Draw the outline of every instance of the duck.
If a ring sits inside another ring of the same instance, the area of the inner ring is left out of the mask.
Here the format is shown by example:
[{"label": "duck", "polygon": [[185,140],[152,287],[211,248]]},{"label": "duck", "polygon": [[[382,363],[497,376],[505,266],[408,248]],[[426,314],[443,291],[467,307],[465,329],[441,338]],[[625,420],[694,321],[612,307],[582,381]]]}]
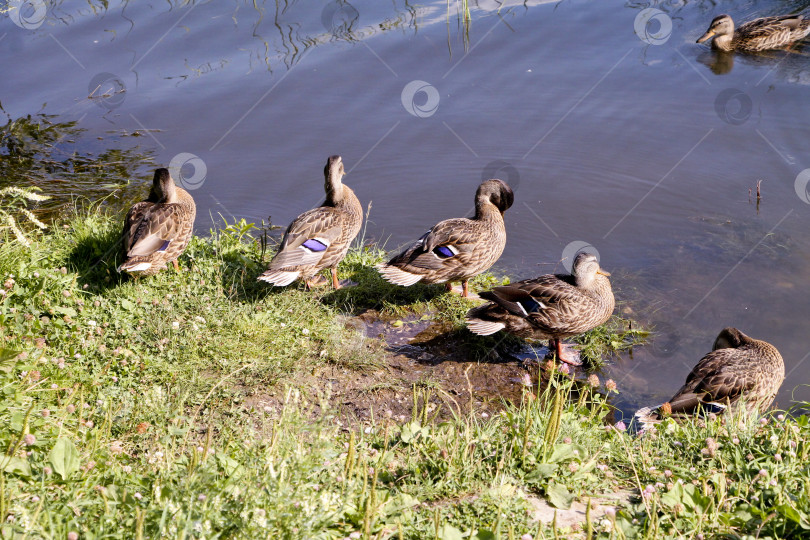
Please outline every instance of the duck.
[{"label": "duck", "polygon": [[472,309],[466,315],[466,327],[475,334],[486,336],[503,330],[518,337],[549,340],[549,349],[554,348],[557,359],[572,365],[582,365],[575,354],[563,352],[562,339],[584,333],[606,322],[613,313],[615,302],[609,277],[610,273],[602,269],[595,254],[582,251],[574,258],[571,275],[549,274],[494,288],[490,291],[480,293],[481,298],[492,302]]},{"label": "duck", "polygon": [[514,193],[506,183],[499,179],[490,179],[480,183],[475,196],[475,215],[470,218],[453,218],[442,221],[432,227],[414,243],[385,263],[380,263],[376,267],[383,278],[393,284],[407,287],[419,282],[430,284],[445,283],[448,291],[452,291],[452,282],[462,282],[462,297],[469,297],[468,280],[487,270],[500,258],[506,243],[506,232],[503,214],[514,203]]},{"label": "duck", "polygon": [[172,263],[175,270],[179,271],[178,258],[185,250],[192,236],[196,210],[194,199],[186,190],[176,185],[167,168],[158,168],[155,172],[149,195],[146,200],[135,204],[131,207],[125,217],[122,237],[122,248],[123,261],[118,267],[118,272],[125,272],[136,277],[153,275],[166,268],[168,263]]},{"label": "duck", "polygon": [[748,413],[762,413],[771,405],[785,378],[785,368],[783,358],[775,347],[767,342],[751,338],[736,328],[726,327],[718,334],[711,351],[699,361],[687,376],[685,384],[666,403],[653,407],[645,407],[635,412],[635,418],[643,431],[668,416],[678,419],[709,413],[719,414],[730,410],[739,409],[742,404]]},{"label": "duck", "polygon": [[270,262],[267,270],[256,279],[279,287],[286,286],[298,279],[304,280],[307,291],[318,285],[317,275],[321,270],[330,269],[333,289],[341,289],[337,276],[337,267],[347,254],[351,243],[360,231],[363,219],[363,209],[352,189],[341,182],[345,174],[344,163],[340,155],[329,156],[324,169],[326,199],[322,205],[301,214],[287,228],[277,252]]},{"label": "duck", "polygon": [[803,15],[788,15],[759,18],[743,24],[736,29],[732,18],[726,14],[717,16],[713,19],[708,29],[696,42],[702,43],[712,38],[712,48],[728,52],[734,50],[748,52],[755,52],[786,47],[810,34],[810,20],[804,19]]}]

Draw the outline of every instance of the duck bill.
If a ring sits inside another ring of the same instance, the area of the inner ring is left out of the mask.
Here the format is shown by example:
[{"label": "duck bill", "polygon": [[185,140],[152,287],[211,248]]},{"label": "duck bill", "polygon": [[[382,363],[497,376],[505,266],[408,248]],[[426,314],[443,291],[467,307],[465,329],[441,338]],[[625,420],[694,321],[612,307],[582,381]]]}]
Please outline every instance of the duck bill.
[{"label": "duck bill", "polygon": [[696,40],[696,43],[702,43],[706,41],[715,35],[715,31],[709,30],[711,31],[708,31],[702,36]]},{"label": "duck bill", "polygon": [[596,273],[608,277],[612,275],[608,272],[602,269],[598,269]]}]

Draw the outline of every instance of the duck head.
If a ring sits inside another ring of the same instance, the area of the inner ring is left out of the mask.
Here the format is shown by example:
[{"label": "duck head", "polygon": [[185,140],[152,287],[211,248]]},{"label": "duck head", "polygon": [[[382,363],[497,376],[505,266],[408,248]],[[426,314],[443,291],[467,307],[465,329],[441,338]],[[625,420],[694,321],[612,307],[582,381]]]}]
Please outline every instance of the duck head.
[{"label": "duck head", "polygon": [[723,38],[727,40],[730,40],[734,33],[734,23],[732,19],[729,15],[725,14],[715,17],[712,21],[707,31],[701,37],[696,40],[696,43],[702,43],[712,38]]},{"label": "duck head", "polygon": [[503,214],[507,209],[511,207],[514,201],[514,194],[511,188],[504,182],[498,179],[491,179],[482,183],[477,190],[475,199],[476,211],[476,215],[479,215],[484,205],[489,204],[493,205]]},{"label": "duck head", "polygon": [[171,203],[176,201],[176,186],[167,168],[157,168],[154,174],[153,183],[151,188],[149,197],[146,201],[157,203]]},{"label": "duck head", "polygon": [[592,253],[584,252],[580,252],[575,257],[572,268],[572,274],[576,279],[578,286],[586,286],[593,282],[597,275],[610,276],[610,273],[602,269],[596,256]]},{"label": "duck head", "polygon": [[324,168],[325,182],[325,191],[327,195],[327,200],[335,201],[341,198],[342,194],[342,179],[345,174],[345,171],[341,156],[334,155],[329,157]]},{"label": "duck head", "polygon": [[725,348],[737,348],[751,341],[749,337],[736,328],[728,327],[722,330],[717,337],[713,346],[712,351]]}]

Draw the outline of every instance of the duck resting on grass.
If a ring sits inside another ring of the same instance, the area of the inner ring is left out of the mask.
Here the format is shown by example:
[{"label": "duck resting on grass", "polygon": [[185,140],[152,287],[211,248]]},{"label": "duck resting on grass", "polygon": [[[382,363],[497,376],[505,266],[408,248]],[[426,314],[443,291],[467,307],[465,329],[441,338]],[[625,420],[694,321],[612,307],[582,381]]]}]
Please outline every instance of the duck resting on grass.
[{"label": "duck resting on grass", "polygon": [[195,202],[187,191],[177,186],[166,168],[158,168],[155,172],[152,186],[147,199],[132,206],[126,215],[122,236],[124,260],[118,268],[118,272],[126,272],[136,277],[153,275],[166,268],[168,263],[172,263],[175,270],[179,270],[177,259],[185,249],[191,239],[196,212]]},{"label": "duck resting on grass", "polygon": [[664,404],[654,407],[647,407],[637,411],[635,417],[643,431],[668,416],[678,419],[703,414],[713,413],[718,414],[744,405],[748,413],[763,412],[771,405],[785,377],[784,361],[777,349],[767,342],[751,338],[735,328],[728,327],[722,330],[716,339],[711,352],[704,356],[690,372],[684,385]]},{"label": "duck resting on grass", "polygon": [[700,44],[712,38],[712,48],[727,52],[733,51],[756,52],[772,49],[776,49],[789,46],[810,34],[810,20],[804,19],[802,15],[790,15],[759,18],[743,24],[735,29],[734,22],[730,16],[725,14],[714,18],[706,32],[696,41]]},{"label": "duck resting on grass", "polygon": [[468,280],[490,268],[502,254],[506,241],[506,232],[503,217],[504,212],[513,204],[514,194],[506,183],[498,179],[491,179],[484,182],[478,187],[475,198],[475,215],[471,218],[456,218],[444,220],[431,228],[413,244],[387,262],[376,266],[383,278],[396,285],[409,286],[421,281],[428,284],[445,283],[448,291],[452,290],[452,281],[462,282],[462,296],[469,297]]},{"label": "duck resting on grass", "polygon": [[330,269],[333,287],[337,289],[342,288],[337,278],[337,266],[345,257],[351,243],[361,228],[363,216],[362,206],[352,190],[341,182],[345,172],[341,156],[335,155],[329,158],[324,169],[326,200],[321,206],[308,211],[298,216],[290,225],[286,231],[278,251],[269,264],[269,269],[259,276],[258,280],[267,282],[277,286],[285,286],[300,278],[304,280],[308,290],[318,284],[315,277],[322,269]]},{"label": "duck resting on grass", "polygon": [[549,340],[549,348],[553,347],[559,360],[574,365],[582,365],[574,352],[563,352],[562,339],[584,333],[606,322],[612,314],[615,304],[608,272],[602,270],[595,255],[581,251],[574,259],[571,275],[550,274],[495,288],[479,295],[491,303],[471,309],[466,317],[467,327],[474,333],[480,335],[490,335],[502,330],[520,337]]}]

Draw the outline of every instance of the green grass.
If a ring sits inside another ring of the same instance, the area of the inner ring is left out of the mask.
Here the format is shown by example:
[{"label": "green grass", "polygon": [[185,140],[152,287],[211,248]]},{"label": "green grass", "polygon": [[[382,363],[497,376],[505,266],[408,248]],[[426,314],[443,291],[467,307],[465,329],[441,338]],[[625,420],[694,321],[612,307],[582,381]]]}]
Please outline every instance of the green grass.
[{"label": "green grass", "polygon": [[[374,248],[355,248],[340,269],[341,277],[361,282],[355,289],[308,292],[295,285],[279,291],[254,280],[264,266],[262,246],[245,222],[226,224],[206,238],[195,238],[180,260],[182,269],[139,280],[124,279],[115,272],[119,221],[96,212],[84,212],[35,237],[28,249],[6,237],[0,246],[0,426],[0,538],[65,538],[73,531],[81,538],[233,538],[516,539],[530,533],[534,538],[778,538],[806,536],[810,525],[810,482],[807,467],[810,420],[798,413],[785,419],[709,419],[679,426],[667,420],[655,433],[636,438],[610,426],[609,393],[601,381],[576,381],[557,371],[541,371],[542,385],[526,389],[521,403],[505,403],[501,412],[488,417],[456,408],[439,423],[437,406],[445,400],[441,383],[428,378],[413,387],[411,415],[403,421],[376,414],[371,421],[349,423],[326,389],[300,382],[332,365],[351,370],[379,370],[386,362],[378,341],[360,337],[346,315],[370,308],[389,317],[430,315],[456,328],[470,303],[427,286],[404,289],[387,286],[369,267],[383,255]],[[535,522],[529,510],[540,498],[559,508],[623,489],[648,493],[624,504],[614,516],[593,515],[576,530]],[[585,354],[608,355],[605,343],[618,350],[637,339],[620,321],[585,338]],[[485,276],[476,286],[487,287],[495,278]]]}]

